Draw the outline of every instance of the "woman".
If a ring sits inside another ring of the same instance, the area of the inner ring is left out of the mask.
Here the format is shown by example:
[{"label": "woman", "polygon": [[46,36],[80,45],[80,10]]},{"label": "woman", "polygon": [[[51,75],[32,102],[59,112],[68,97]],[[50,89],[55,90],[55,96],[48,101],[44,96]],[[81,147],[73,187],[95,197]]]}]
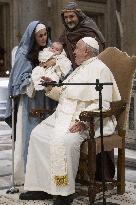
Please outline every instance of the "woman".
[{"label": "woman", "polygon": [[[48,31],[45,25],[40,23],[39,21],[32,21],[28,26],[20,42],[17,52],[16,51],[15,63],[11,72],[10,76],[8,90],[9,88],[9,96],[13,96],[15,100],[15,107],[16,117],[15,121],[16,127],[16,133],[15,156],[15,184],[23,184],[24,180],[25,167],[27,159],[27,154],[29,142],[29,139],[31,131],[36,125],[40,123],[40,118],[34,118],[30,116],[30,112],[32,108],[37,108],[41,107],[44,108],[47,103],[47,97],[45,103],[45,95],[43,91],[36,91],[34,92],[31,80],[32,69],[39,64],[38,59],[38,55],[39,51],[46,47],[50,46],[50,41],[48,37]],[[11,98],[8,99],[5,121],[11,126]]]}]

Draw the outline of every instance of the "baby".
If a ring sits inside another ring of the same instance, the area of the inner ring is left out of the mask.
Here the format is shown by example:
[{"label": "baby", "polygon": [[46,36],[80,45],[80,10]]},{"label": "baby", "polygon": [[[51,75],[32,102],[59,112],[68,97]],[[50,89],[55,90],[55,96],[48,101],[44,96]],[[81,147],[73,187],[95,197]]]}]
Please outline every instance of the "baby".
[{"label": "baby", "polygon": [[41,84],[40,86],[41,81],[41,77],[45,76],[50,78],[54,81],[59,82],[59,80],[62,80],[72,69],[70,60],[68,59],[61,43],[59,42],[55,42],[53,43],[52,43],[51,47],[45,48],[41,51],[39,53],[39,57],[38,57],[40,64],[33,69],[32,74],[32,82],[33,80],[35,90],[43,90],[44,88]]}]

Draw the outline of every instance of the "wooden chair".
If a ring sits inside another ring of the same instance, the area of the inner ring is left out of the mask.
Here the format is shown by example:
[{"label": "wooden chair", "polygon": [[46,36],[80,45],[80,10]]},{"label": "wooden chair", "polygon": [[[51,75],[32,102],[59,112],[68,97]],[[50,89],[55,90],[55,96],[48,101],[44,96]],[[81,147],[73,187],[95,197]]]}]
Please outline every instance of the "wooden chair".
[{"label": "wooden chair", "polygon": [[[110,136],[104,136],[104,150],[107,151],[113,150],[114,148],[118,148],[117,169],[117,179],[111,182],[113,186],[117,185],[117,193],[122,195],[125,191],[125,141],[126,127],[128,116],[131,97],[132,87],[136,65],[136,56],[130,57],[126,53],[122,52],[116,48],[112,47],[109,47],[99,54],[98,58],[100,59],[109,67],[113,74],[117,83],[122,99],[120,102],[115,102],[111,103],[111,109],[107,112],[103,113],[103,117],[107,117],[110,116],[115,115],[117,119],[117,128],[116,133]],[[80,178],[83,180],[85,173],[88,173],[89,180],[88,183],[89,187],[88,190],[90,205],[95,201],[96,194],[102,190],[102,184],[95,181],[96,163],[96,154],[101,152],[101,141],[100,137],[95,139],[94,138],[94,117],[98,116],[98,113],[92,112],[82,112],[80,115],[80,120],[90,122],[90,128],[89,133],[90,139],[83,143],[81,149],[81,153],[79,171]],[[87,162],[85,166],[85,158]]]}]

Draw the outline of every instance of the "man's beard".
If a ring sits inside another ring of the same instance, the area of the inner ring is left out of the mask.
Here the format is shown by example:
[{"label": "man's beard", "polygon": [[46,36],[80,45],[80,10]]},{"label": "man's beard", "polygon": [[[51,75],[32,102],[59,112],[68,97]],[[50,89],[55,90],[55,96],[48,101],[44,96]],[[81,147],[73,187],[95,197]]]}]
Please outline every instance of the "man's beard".
[{"label": "man's beard", "polygon": [[73,29],[75,26],[76,28],[76,24],[74,23],[69,23],[67,24],[68,28]]}]

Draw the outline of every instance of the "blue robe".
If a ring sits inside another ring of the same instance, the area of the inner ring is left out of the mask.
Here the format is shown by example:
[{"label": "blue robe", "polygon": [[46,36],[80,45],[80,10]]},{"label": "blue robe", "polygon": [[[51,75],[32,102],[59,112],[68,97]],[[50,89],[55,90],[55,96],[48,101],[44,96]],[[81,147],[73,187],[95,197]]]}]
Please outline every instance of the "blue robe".
[{"label": "blue robe", "polygon": [[[39,22],[40,21],[32,21],[28,26],[20,42],[17,52],[16,51],[15,63],[11,72],[9,80],[8,91],[8,98],[6,111],[5,120],[10,126],[12,126],[11,115],[12,115],[11,102],[10,96],[16,97],[15,100],[15,122],[16,120],[17,112],[20,99],[20,96],[22,96],[23,101],[23,117],[22,121],[23,123],[23,131],[22,129],[23,137],[23,151],[24,163],[26,166],[28,148],[30,135],[31,132],[34,127],[41,122],[41,119],[37,118],[30,117],[29,112],[30,112],[32,108],[45,108],[45,105],[49,105],[47,106],[53,108],[54,106],[47,98],[44,93],[44,91],[36,91],[35,95],[33,98],[29,98],[26,93],[25,95],[26,86],[30,84],[30,80],[33,67],[32,63],[28,60],[27,55],[31,48],[34,42],[34,30]],[[48,38],[47,47],[50,45],[50,41]]]}]

